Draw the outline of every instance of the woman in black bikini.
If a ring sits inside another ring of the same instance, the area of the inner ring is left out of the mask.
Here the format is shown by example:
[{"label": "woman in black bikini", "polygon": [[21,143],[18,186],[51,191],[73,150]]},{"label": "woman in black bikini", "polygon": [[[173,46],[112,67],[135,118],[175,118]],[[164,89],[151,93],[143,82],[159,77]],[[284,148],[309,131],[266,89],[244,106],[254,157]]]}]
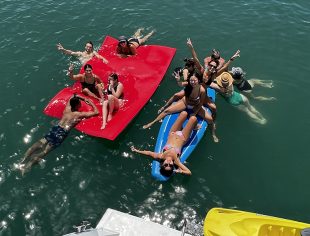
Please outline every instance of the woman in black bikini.
[{"label": "woman in black bikini", "polygon": [[102,89],[103,91],[104,86],[101,80],[98,76],[93,73],[93,69],[91,65],[89,64],[85,64],[84,67],[84,73],[82,74],[73,75],[73,71],[74,65],[70,63],[70,66],[68,70],[69,74],[69,77],[73,80],[81,82],[83,94],[98,99],[96,100],[100,100],[100,98],[103,98]]},{"label": "woman in black bikini", "polygon": [[139,28],[131,38],[127,39],[127,38],[123,36],[119,37],[119,40],[116,51],[119,56],[124,57],[135,55],[137,54],[137,50],[136,50],[139,46],[143,44],[153,35],[154,31],[152,31],[145,36],[143,37],[141,36],[141,32],[143,29],[144,28]]},{"label": "woman in black bikini", "polygon": [[105,129],[107,122],[109,122],[112,118],[112,116],[114,111],[119,109],[123,104],[123,100],[124,88],[123,84],[118,80],[118,75],[114,73],[113,73],[109,75],[108,80],[108,86],[107,90],[104,91],[105,95],[103,100],[102,103],[102,124],[101,129]]},{"label": "woman in black bikini", "polygon": [[131,151],[150,156],[155,159],[160,161],[160,173],[167,177],[172,176],[173,172],[182,174],[187,175],[191,175],[191,171],[183,164],[180,161],[181,151],[184,145],[189,138],[191,133],[197,124],[197,119],[195,116],[191,116],[186,126],[182,130],[182,126],[186,119],[187,119],[188,113],[184,111],[182,111],[170,130],[167,142],[162,151],[162,153],[157,153],[150,151],[142,150],[138,150],[134,147],[131,147]]},{"label": "woman in black bikini", "polygon": [[214,142],[218,142],[219,141],[215,133],[215,128],[212,117],[206,110],[203,106],[202,106],[206,96],[206,92],[202,85],[198,81],[202,79],[202,75],[196,71],[190,76],[189,80],[190,86],[185,91],[185,96],[181,99],[167,108],[161,113],[157,117],[156,119],[149,123],[143,126],[143,129],[150,128],[153,124],[162,119],[166,116],[170,114],[177,113],[189,109],[193,111],[191,115],[195,116],[198,115],[208,122],[208,127],[210,127],[212,135]]}]

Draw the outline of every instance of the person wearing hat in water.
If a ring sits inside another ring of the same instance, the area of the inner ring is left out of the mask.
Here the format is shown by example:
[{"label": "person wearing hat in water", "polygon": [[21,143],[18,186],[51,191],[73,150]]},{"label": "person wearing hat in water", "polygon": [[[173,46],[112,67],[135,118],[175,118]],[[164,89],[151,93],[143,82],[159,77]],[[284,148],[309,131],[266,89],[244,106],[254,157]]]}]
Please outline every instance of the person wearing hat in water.
[{"label": "person wearing hat in water", "polygon": [[124,36],[120,36],[119,39],[118,44],[116,49],[116,53],[121,57],[125,57],[135,55],[137,54],[137,48],[141,45],[145,43],[153,34],[155,31],[153,30],[149,33],[146,36],[142,37],[141,32],[143,29],[144,28],[139,28],[134,34],[131,38],[128,39]]},{"label": "person wearing hat in water", "polygon": [[[49,133],[32,145],[26,152],[24,156],[19,165],[19,168],[22,174],[22,175],[27,171],[35,164],[37,163],[51,151],[60,145],[65,139],[68,135],[70,130],[78,124],[81,120],[85,118],[89,118],[100,114],[97,108],[91,100],[81,96],[74,94],[67,103],[62,116],[58,124],[52,127]],[[81,101],[92,107],[92,110],[84,112],[78,110],[81,108]]]},{"label": "person wearing hat in water", "polygon": [[93,44],[91,41],[87,41],[85,45],[85,49],[83,52],[79,51],[74,51],[66,49],[59,43],[57,45],[57,49],[65,54],[73,56],[78,57],[78,58],[82,64],[84,64],[88,61],[94,57],[95,57],[103,61],[103,63],[107,64],[108,62],[108,60],[102,56],[97,52],[93,49]]},{"label": "person wearing hat in water", "polygon": [[232,76],[234,80],[233,84],[235,85],[240,92],[241,93],[249,98],[252,98],[257,100],[266,101],[272,101],[277,99],[274,97],[270,97],[256,96],[252,93],[252,89],[253,89],[255,85],[262,86],[260,87],[272,88],[273,86],[273,82],[272,80],[268,81],[266,81],[258,79],[252,79],[246,80],[245,77],[246,74],[241,67],[232,67],[231,71],[228,72],[232,75]]},{"label": "person wearing hat in water", "polygon": [[253,120],[254,121],[260,124],[266,124],[267,120],[263,117],[261,113],[254,108],[249,102],[248,98],[242,94],[238,93],[239,92],[234,91],[233,83],[233,79],[229,72],[224,72],[219,76],[217,77],[216,82],[212,82],[210,86],[210,87],[214,89],[222,95],[227,102],[241,110],[247,113]]}]

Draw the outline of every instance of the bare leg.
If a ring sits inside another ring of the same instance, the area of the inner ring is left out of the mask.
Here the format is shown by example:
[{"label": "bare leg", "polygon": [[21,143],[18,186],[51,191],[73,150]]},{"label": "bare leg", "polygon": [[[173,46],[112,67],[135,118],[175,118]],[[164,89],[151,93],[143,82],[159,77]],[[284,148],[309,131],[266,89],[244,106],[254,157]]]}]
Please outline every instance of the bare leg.
[{"label": "bare leg", "polygon": [[182,130],[183,123],[184,123],[187,118],[188,114],[186,111],[182,111],[179,115],[177,119],[171,127],[170,132],[175,132],[181,130]]},{"label": "bare leg", "polygon": [[167,101],[165,105],[158,110],[158,114],[160,114],[162,112],[174,102],[184,97],[185,95],[185,94],[184,90],[179,91],[181,92],[176,93]]},{"label": "bare leg", "polygon": [[28,156],[27,160],[29,158],[31,159],[27,162],[24,160],[23,166],[20,167],[20,172],[21,170],[22,175],[24,175],[24,173],[30,170],[33,165],[37,163],[52,150],[54,149],[54,147],[50,145],[46,140],[43,144],[42,142],[41,151],[41,152],[34,154],[33,153],[35,152],[32,152],[32,155]]},{"label": "bare leg", "polygon": [[237,106],[238,109],[243,111],[245,112],[256,122],[263,125],[267,123],[267,120],[263,117],[261,113],[255,109],[255,107],[250,104],[248,99],[243,95],[241,94],[243,101],[244,101],[243,105],[241,105]]},{"label": "bare leg", "polygon": [[155,31],[154,30],[152,31],[142,38],[140,38],[142,39],[138,38],[139,42],[140,45],[144,44],[153,34]]},{"label": "bare leg", "polygon": [[192,131],[193,131],[197,124],[197,118],[195,116],[191,116],[189,119],[188,123],[186,125],[182,131],[183,134],[185,139],[184,143],[186,143],[190,136]]},{"label": "bare leg", "polygon": [[157,118],[151,122],[143,126],[143,130],[144,129],[150,128],[153,124],[162,119],[166,116],[170,114],[179,112],[185,110],[186,108],[185,104],[183,100],[185,99],[183,97],[183,99],[174,104],[173,104],[157,116]]},{"label": "bare leg", "polygon": [[100,101],[100,98],[90,91],[90,90],[86,88],[82,90],[83,94],[86,94],[84,95],[92,97]]},{"label": "bare leg", "polygon": [[28,149],[24,155],[23,159],[20,162],[20,164],[24,164],[25,161],[35,152],[43,149],[44,144],[46,143],[45,139],[41,139],[35,143]]},{"label": "bare leg", "polygon": [[252,91],[247,92],[245,91],[240,92],[245,96],[250,99],[253,99],[263,101],[274,101],[277,99],[274,97],[268,97],[258,96],[254,96],[254,93],[253,95]]},{"label": "bare leg", "polygon": [[142,37],[141,36],[141,31],[145,29],[144,28],[140,28],[134,33],[133,37],[136,38]]},{"label": "bare leg", "polygon": [[101,129],[104,129],[106,126],[107,120],[108,106],[108,102],[106,99],[104,102],[103,100],[102,109],[102,124]]},{"label": "bare leg", "polygon": [[252,86],[253,88],[256,85],[258,85],[262,87],[271,88],[273,87],[273,81],[271,80],[266,80],[268,81],[253,78],[251,79],[248,80],[248,81]]},{"label": "bare leg", "polygon": [[114,96],[113,95],[109,95],[108,97],[108,101],[109,111],[107,121],[108,122],[112,119],[113,113],[115,106],[115,101],[116,103],[115,99],[116,100]]},{"label": "bare leg", "polygon": [[211,111],[213,120],[214,122],[216,118],[217,109],[215,103],[213,102],[212,101],[207,95],[204,100],[203,105],[208,107]]},{"label": "bare leg", "polygon": [[207,121],[208,125],[209,129],[210,128],[213,140],[215,143],[219,142],[219,140],[215,132],[216,128],[212,117],[203,107],[199,110],[198,115],[201,117],[206,121]]}]

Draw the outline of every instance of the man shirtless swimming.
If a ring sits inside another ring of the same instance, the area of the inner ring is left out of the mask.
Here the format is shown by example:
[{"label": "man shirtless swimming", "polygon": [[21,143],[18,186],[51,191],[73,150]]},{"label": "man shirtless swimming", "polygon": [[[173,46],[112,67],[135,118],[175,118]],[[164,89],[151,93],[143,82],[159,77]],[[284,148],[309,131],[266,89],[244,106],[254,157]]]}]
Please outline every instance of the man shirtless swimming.
[{"label": "man shirtless swimming", "polygon": [[[38,163],[46,155],[61,144],[67,136],[70,130],[78,124],[82,119],[87,118],[98,115],[99,113],[97,108],[92,101],[86,98],[77,95],[73,95],[67,103],[63,113],[63,115],[58,124],[52,127],[48,134],[32,145],[25,153],[23,158],[19,164],[19,168],[22,174],[31,169],[32,165]],[[78,111],[81,106],[81,100],[92,107],[92,111],[82,112]]]},{"label": "man shirtless swimming", "polygon": [[106,64],[108,63],[108,60],[102,56],[96,51],[93,48],[93,43],[90,41],[85,44],[85,49],[83,52],[79,51],[74,51],[66,49],[59,43],[57,45],[57,49],[65,54],[78,57],[78,58],[82,64],[84,64],[95,56],[96,57],[101,60]]}]

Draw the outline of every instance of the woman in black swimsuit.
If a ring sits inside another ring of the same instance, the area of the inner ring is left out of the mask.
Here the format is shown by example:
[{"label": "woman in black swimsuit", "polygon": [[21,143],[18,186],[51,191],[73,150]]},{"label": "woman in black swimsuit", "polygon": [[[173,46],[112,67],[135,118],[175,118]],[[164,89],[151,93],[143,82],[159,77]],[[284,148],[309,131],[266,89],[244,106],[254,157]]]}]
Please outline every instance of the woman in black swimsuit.
[{"label": "woman in black swimsuit", "polygon": [[143,44],[153,35],[154,31],[152,31],[145,36],[143,37],[141,36],[141,32],[143,29],[144,28],[139,28],[131,38],[127,39],[126,37],[122,36],[119,39],[119,40],[116,51],[118,55],[122,56],[120,57],[125,57],[138,54],[136,49]]},{"label": "woman in black swimsuit", "polygon": [[82,74],[73,75],[73,68],[74,68],[73,64],[70,64],[70,66],[68,70],[69,74],[69,77],[73,80],[81,82],[83,95],[84,94],[97,99],[98,100],[103,97],[102,91],[104,87],[102,82],[100,78],[96,75],[93,72],[92,66],[89,64],[85,64],[84,67],[84,73]]}]

